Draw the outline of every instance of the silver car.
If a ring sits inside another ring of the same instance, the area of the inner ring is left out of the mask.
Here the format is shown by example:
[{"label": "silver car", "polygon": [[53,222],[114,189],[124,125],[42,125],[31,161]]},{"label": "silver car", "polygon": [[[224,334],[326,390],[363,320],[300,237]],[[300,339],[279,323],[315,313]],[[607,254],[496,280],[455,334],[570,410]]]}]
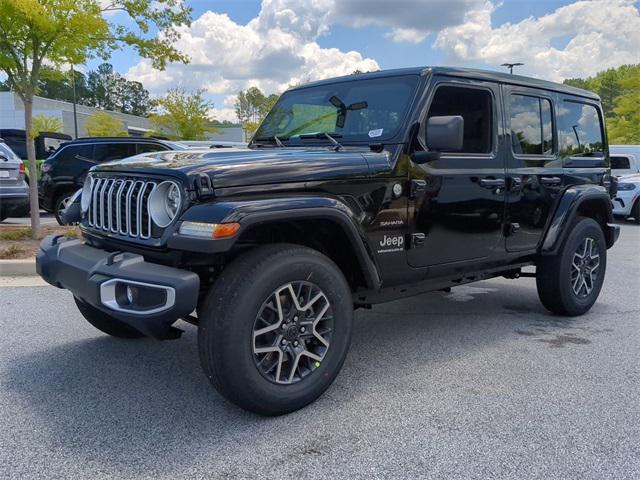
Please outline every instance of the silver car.
[{"label": "silver car", "polygon": [[11,216],[25,216],[29,211],[29,187],[25,180],[24,169],[24,165],[22,161],[11,149],[6,143],[0,139],[0,222]]}]

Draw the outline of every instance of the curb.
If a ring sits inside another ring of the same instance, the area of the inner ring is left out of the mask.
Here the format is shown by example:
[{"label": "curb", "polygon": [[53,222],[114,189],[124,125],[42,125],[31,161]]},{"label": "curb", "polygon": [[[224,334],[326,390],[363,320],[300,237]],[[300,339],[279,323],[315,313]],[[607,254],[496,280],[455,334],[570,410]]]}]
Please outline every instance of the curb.
[{"label": "curb", "polygon": [[8,260],[0,260],[0,276],[14,277],[31,276],[37,276],[36,270],[35,259],[10,259]]}]

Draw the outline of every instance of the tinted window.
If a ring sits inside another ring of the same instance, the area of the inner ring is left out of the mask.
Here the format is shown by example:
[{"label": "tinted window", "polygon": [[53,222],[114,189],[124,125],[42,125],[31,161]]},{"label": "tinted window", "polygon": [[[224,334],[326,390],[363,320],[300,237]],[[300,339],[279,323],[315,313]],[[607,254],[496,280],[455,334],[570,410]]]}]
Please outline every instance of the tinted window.
[{"label": "tinted window", "polygon": [[490,153],[492,149],[493,127],[493,103],[490,91],[478,89],[448,86],[444,86],[437,89],[428,113],[428,117],[439,116],[462,116],[464,120],[464,129],[463,146],[460,153]]},{"label": "tinted window", "polygon": [[72,162],[79,159],[86,159],[93,160],[93,145],[70,145],[60,150],[56,157],[56,161],[61,162]]},{"label": "tinted window", "polygon": [[611,156],[610,159],[611,165],[611,169],[630,169],[630,162],[629,158],[625,157],[615,156]]},{"label": "tinted window", "polygon": [[415,75],[374,79],[347,81],[309,87],[284,93],[270,112],[254,136],[255,140],[264,139],[276,135],[285,140],[300,141],[299,136],[306,133],[326,132],[340,134],[341,142],[356,141],[380,141],[394,135],[400,127],[414,94],[419,77]]},{"label": "tinted window", "polygon": [[131,143],[104,143],[104,144],[95,144],[94,160],[97,162],[103,162],[121,159],[124,158],[135,155],[135,144]]},{"label": "tinted window", "polygon": [[13,161],[20,160],[20,159],[8,146],[3,143],[0,143],[0,155],[4,156],[5,157],[9,160],[15,160]]},{"label": "tinted window", "polygon": [[601,124],[598,112],[594,106],[570,101],[564,101],[557,111],[560,152],[562,156],[603,156],[603,142]]},{"label": "tinted window", "polygon": [[141,144],[137,144],[137,153],[153,152],[158,151],[163,151],[167,150],[163,145],[155,144],[150,144],[143,143]]},{"label": "tinted window", "polygon": [[519,95],[510,95],[510,123],[512,147],[515,154],[539,155],[550,155],[553,151],[553,133],[551,113],[551,105],[549,100],[531,96]]}]

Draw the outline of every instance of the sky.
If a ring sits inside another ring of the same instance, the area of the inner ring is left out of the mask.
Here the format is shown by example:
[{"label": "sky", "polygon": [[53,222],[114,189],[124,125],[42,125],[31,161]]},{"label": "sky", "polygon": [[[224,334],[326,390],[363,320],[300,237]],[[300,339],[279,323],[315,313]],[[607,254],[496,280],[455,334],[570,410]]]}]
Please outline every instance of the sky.
[{"label": "sky", "polygon": [[[131,80],[141,81],[154,97],[176,86],[191,90],[203,89],[215,107],[211,113],[219,120],[235,120],[233,105],[237,92],[255,85],[267,93],[281,93],[290,85],[352,73],[355,69],[363,71],[427,65],[448,65],[503,70],[500,64],[507,62],[523,62],[517,73],[557,81],[565,78],[590,76],[602,70],[628,63],[640,63],[640,1],[634,0],[331,0],[186,0],[193,9],[192,26],[179,29],[182,35],[176,46],[191,58],[189,65],[171,64],[162,72],[153,69],[149,61],[138,57],[131,50],[115,51],[110,61],[118,71]],[[90,69],[101,63],[97,60],[85,66]]]}]

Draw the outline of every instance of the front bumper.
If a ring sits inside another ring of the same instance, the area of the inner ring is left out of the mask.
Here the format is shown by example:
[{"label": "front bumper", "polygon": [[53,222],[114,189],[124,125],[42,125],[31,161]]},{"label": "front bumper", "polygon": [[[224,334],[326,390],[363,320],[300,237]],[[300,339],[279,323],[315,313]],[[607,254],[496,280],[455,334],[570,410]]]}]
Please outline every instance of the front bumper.
[{"label": "front bumper", "polygon": [[[115,318],[150,336],[161,339],[174,337],[174,330],[171,326],[177,319],[191,313],[197,305],[199,290],[199,278],[197,274],[188,271],[146,262],[142,256],[126,252],[109,252],[85,245],[80,240],[67,238],[59,235],[53,235],[45,238],[42,242],[36,260],[36,268],[39,275],[50,284],[70,291],[77,297]],[[118,294],[118,288],[128,285],[145,292],[147,299],[139,306],[134,304],[126,305],[126,295]],[[154,303],[154,296],[159,300]]]},{"label": "front bumper", "polygon": [[635,202],[640,195],[639,193],[632,191],[628,192],[618,192],[617,196],[612,200],[612,210],[614,215],[619,216],[627,216],[631,215],[631,211]]}]

